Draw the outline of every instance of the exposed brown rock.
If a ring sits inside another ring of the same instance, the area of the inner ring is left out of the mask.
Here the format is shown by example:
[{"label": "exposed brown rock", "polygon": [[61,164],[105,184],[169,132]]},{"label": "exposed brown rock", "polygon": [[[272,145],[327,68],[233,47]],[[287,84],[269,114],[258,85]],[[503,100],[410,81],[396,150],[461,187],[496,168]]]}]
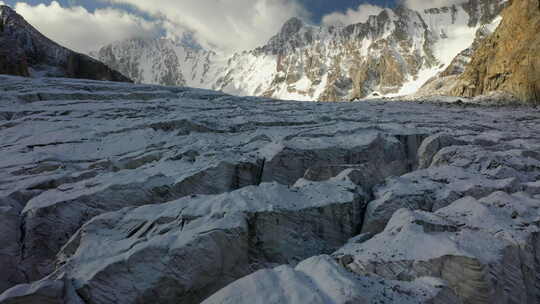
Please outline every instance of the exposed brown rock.
[{"label": "exposed brown rock", "polygon": [[[398,91],[401,86],[405,81],[405,77],[402,65],[398,62],[397,57],[390,50],[386,50],[381,57],[380,62],[378,66],[378,71],[381,76],[380,81],[381,86],[390,92],[394,90]],[[419,71],[415,71],[414,74],[415,74]]]},{"label": "exposed brown rock", "polygon": [[446,69],[430,79],[414,94],[419,97],[426,96],[440,95],[441,96],[452,95],[451,91],[454,89],[458,78],[464,72],[471,60],[471,59],[475,52],[481,45],[484,40],[493,33],[486,27],[484,26],[477,31],[475,39],[470,47],[464,50],[457,55],[448,66]]},{"label": "exposed brown rock", "polygon": [[540,103],[540,0],[513,0],[510,5],[503,13],[503,22],[491,36],[483,41],[472,57],[471,63],[467,67],[464,73],[459,77],[456,85],[451,91],[451,95],[473,97],[495,91],[501,91],[511,93],[521,100],[530,103]]}]

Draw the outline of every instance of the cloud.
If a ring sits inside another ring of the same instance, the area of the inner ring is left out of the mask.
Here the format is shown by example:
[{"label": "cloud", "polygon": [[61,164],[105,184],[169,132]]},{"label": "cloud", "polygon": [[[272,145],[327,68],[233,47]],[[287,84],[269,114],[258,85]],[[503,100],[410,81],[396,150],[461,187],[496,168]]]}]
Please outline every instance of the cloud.
[{"label": "cloud", "polygon": [[430,8],[446,7],[449,6],[456,4],[461,4],[468,1],[464,0],[403,0],[402,2],[409,8],[415,10],[422,10]]},{"label": "cloud", "polygon": [[337,12],[332,13],[324,16],[321,22],[326,25],[347,25],[359,23],[366,22],[371,15],[378,15],[383,9],[382,7],[374,5],[368,4],[362,4],[356,9],[348,9],[345,13]]},{"label": "cloud", "polygon": [[67,47],[79,52],[87,53],[90,51],[99,49],[102,46],[118,40],[142,36],[150,36],[157,35],[159,31],[158,25],[152,22],[147,21],[137,16],[113,8],[97,9],[93,13],[80,6],[72,7],[62,7],[58,2],[54,1],[48,5],[42,4],[33,6],[24,2],[18,2],[15,6],[15,10],[47,37]]},{"label": "cloud", "polygon": [[106,0],[111,3],[122,4],[128,4],[143,12],[162,20],[163,24],[169,35],[180,35],[186,31],[192,32],[195,37],[203,46],[216,48],[226,51],[249,49],[262,45],[272,36],[277,33],[283,24],[290,18],[296,16],[307,19],[308,14],[296,0],[165,0]]}]

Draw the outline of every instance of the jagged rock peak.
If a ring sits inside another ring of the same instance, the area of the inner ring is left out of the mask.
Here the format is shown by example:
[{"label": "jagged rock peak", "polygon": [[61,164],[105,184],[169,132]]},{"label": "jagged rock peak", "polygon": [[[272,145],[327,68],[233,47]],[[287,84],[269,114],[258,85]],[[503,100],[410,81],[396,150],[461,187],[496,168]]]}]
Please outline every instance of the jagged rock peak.
[{"label": "jagged rock peak", "polygon": [[[9,6],[5,5],[0,5],[0,32],[3,32],[9,28],[7,27],[18,27],[23,28],[27,31],[34,32],[38,31],[32,27],[26,20],[13,9]],[[15,28],[10,29],[13,31]]]},{"label": "jagged rock peak", "polygon": [[6,5],[0,5],[0,16],[2,16],[17,15],[14,10],[10,7]]},{"label": "jagged rock peak", "polygon": [[304,23],[303,21],[296,17],[292,17],[292,18],[285,22],[285,23],[282,27],[280,34],[283,37],[288,37],[294,34],[298,33],[299,30],[303,27]]}]

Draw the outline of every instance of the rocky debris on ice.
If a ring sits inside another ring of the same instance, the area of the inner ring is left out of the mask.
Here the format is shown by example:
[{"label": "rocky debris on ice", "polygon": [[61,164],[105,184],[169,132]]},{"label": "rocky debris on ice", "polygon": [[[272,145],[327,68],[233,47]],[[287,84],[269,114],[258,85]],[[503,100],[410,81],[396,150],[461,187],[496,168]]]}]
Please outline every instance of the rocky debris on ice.
[{"label": "rocky debris on ice", "polygon": [[443,148],[452,146],[465,145],[466,143],[465,141],[461,140],[447,134],[435,134],[430,136],[424,140],[419,148],[418,153],[418,167],[422,169],[427,168],[430,166],[434,156]]},{"label": "rocky debris on ice", "polygon": [[371,132],[367,131],[361,137],[351,134],[342,134],[334,137],[322,136],[306,133],[284,141],[278,146],[272,144],[262,151],[266,160],[262,180],[267,181],[273,180],[285,184],[291,184],[300,178],[304,176],[311,180],[324,180],[334,177],[342,171],[348,168],[361,170],[373,174],[372,178],[381,182],[385,177],[399,175],[406,173],[411,161],[408,157],[407,152],[408,146],[403,144],[396,136],[382,136],[380,132],[375,131]]},{"label": "rocky debris on ice", "polygon": [[489,179],[514,179],[520,183],[532,182],[540,180],[540,152],[537,147],[527,147],[522,138],[517,137],[513,139],[515,142],[513,146],[501,147],[496,146],[497,137],[493,138],[487,137],[476,137],[475,141],[480,145],[456,146],[446,147],[440,150],[433,158],[432,167],[450,166],[462,168],[470,172],[474,172],[479,173]]},{"label": "rocky debris on ice", "polygon": [[[506,107],[466,107],[455,105],[371,101],[355,103],[304,103],[231,96],[207,90],[51,78],[35,79],[0,76],[0,228],[8,233],[0,234],[0,303],[112,303],[118,299],[127,304],[148,298],[157,303],[189,303],[201,301],[223,287],[225,296],[234,292],[225,285],[263,268],[270,269],[283,264],[305,290],[314,290],[312,285],[305,285],[307,278],[325,281],[326,273],[303,274],[291,268],[306,259],[367,244],[391,256],[382,244],[389,241],[388,231],[404,213],[424,216],[417,223],[429,222],[427,234],[469,232],[442,213],[461,200],[483,204],[492,196],[508,197],[510,219],[534,212],[539,203],[540,115],[534,108]],[[453,272],[440,276],[435,264],[424,264],[431,270],[417,275],[377,278],[385,273],[339,275],[339,282],[354,280],[399,286],[391,292],[384,288],[358,289],[365,299],[378,299],[394,304],[402,290],[412,290],[407,297],[428,303],[443,298],[440,303],[460,303],[453,300],[478,296],[452,280]],[[476,245],[488,254],[500,235],[514,234],[513,228],[497,216],[499,232]],[[323,290],[311,296],[338,302],[357,296],[345,288],[337,291]],[[339,256],[339,264],[319,260],[324,269],[338,269],[358,258],[353,251]],[[527,255],[535,251],[524,247],[521,269],[533,269],[536,262]],[[433,252],[453,252],[451,243],[433,243]],[[279,289],[275,296],[294,301],[292,291]],[[497,284],[515,286],[502,274],[496,275]],[[523,229],[534,229],[537,224],[527,216]],[[522,275],[524,283],[540,285],[534,277]],[[253,293],[252,286],[240,283],[246,296]],[[484,218],[470,218],[469,227]],[[273,276],[276,270],[263,270],[263,274]],[[409,261],[424,263],[412,254]]]}]

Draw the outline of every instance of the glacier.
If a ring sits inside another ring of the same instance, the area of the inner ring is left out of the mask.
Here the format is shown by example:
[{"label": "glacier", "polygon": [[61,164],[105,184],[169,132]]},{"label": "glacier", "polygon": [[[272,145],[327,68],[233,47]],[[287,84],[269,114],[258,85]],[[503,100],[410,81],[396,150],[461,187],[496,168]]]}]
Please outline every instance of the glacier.
[{"label": "glacier", "polygon": [[319,103],[236,96],[203,89],[54,78],[25,78],[0,75],[0,262],[0,303],[286,303],[537,303],[540,298],[540,251],[538,237],[540,230],[540,113],[537,108],[505,104],[488,106],[480,102],[452,103],[435,99],[416,102],[377,100],[346,103]]}]

